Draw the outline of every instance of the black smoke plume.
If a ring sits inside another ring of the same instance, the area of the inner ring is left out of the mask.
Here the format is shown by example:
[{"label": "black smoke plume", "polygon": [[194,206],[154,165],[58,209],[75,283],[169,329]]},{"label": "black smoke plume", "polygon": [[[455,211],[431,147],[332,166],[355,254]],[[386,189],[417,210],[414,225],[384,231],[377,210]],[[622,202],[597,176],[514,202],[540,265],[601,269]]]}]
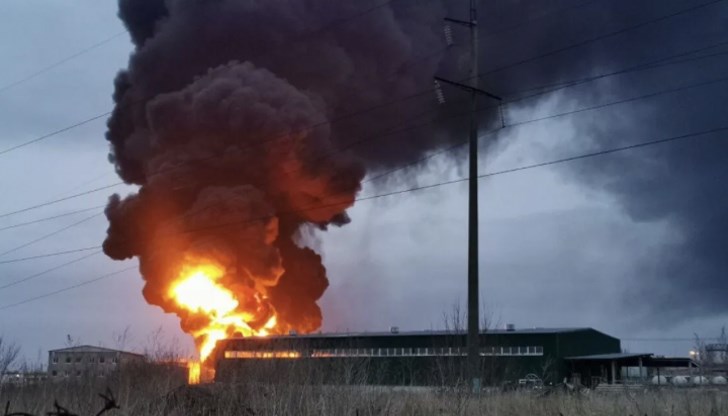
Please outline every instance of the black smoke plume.
[{"label": "black smoke plume", "polygon": [[[551,107],[546,115],[701,83],[708,84],[570,117],[575,139],[559,150],[559,157],[714,129],[728,126],[728,82],[720,81],[728,72],[728,4],[724,1],[698,0],[634,1],[625,0],[599,1],[499,2],[486,21],[495,28],[499,20],[510,22],[526,15],[542,15],[550,10],[564,8],[562,12],[536,21],[533,25],[490,38],[483,46],[489,59],[483,63],[485,71],[521,61],[528,62],[486,75],[481,82],[497,87],[504,96],[523,96],[510,93],[617,71],[649,63],[657,63],[649,67],[562,90],[557,94],[520,102],[513,108],[542,110],[542,104]],[[674,324],[677,320],[724,314],[728,311],[725,295],[728,291],[728,134],[723,131],[655,146],[573,163],[562,169],[566,178],[593,189],[601,189],[614,196],[622,208],[637,223],[665,224],[671,231],[657,254],[649,249],[623,261],[639,264],[640,273],[632,277],[623,297],[614,301],[640,313],[649,323]],[[488,10],[487,2],[482,2],[483,10]],[[541,59],[527,60],[542,55]]]},{"label": "black smoke plume", "polygon": [[[111,224],[104,251],[114,259],[140,257],[147,301],[164,306],[163,288],[183,254],[211,256],[234,270],[231,279],[247,287],[262,287],[270,303],[293,329],[314,330],[322,320],[316,302],[329,282],[319,256],[310,248],[301,248],[300,230],[309,223],[322,228],[347,223],[346,209],[350,206],[366,173],[406,165],[434,149],[463,140],[452,119],[387,136],[387,132],[417,120],[439,119],[432,94],[426,92],[435,73],[462,80],[467,77],[467,31],[455,27],[456,47],[443,51],[442,17],[467,18],[467,2],[400,0],[363,14],[377,3],[353,1],[120,0],[120,14],[136,47],[127,69],[118,74],[114,96],[117,106],[108,126],[112,160],[124,181],[142,186],[138,194],[122,199],[114,196],[106,212]],[[728,40],[726,2],[675,0],[637,2],[626,0],[480,1],[481,88],[507,98],[518,97],[520,91],[613,71]],[[668,222],[676,233],[659,258],[637,259],[645,269],[625,298],[646,307],[656,317],[670,310],[683,317],[725,312],[728,229],[726,140],[713,137],[613,156],[605,161],[576,163],[567,173],[572,180],[613,193],[635,221]],[[711,128],[725,123],[726,84],[655,98],[572,120],[578,137],[568,151],[591,150]],[[682,57],[701,59],[608,78],[558,92],[564,103],[585,106],[722,76],[727,70],[725,57],[708,55],[727,51],[725,46]],[[506,108],[537,108],[544,102],[536,98]],[[342,16],[362,15],[341,23]],[[381,104],[410,96],[394,105]]]},{"label": "black smoke plume", "polygon": [[[433,125],[392,133],[413,120],[427,121],[437,115],[434,96],[428,92],[444,52],[441,20],[446,11],[439,1],[399,0],[383,6],[358,1],[120,0],[119,15],[128,29],[135,47],[127,69],[117,75],[114,99],[117,105],[107,125],[112,161],[124,182],[141,186],[138,193],[124,198],[113,196],[106,211],[110,226],[103,250],[113,259],[139,258],[146,301],[181,315],[183,329],[193,333],[200,322],[177,309],[166,293],[183,264],[207,259],[225,268],[224,282],[242,299],[256,298],[254,326],[261,325],[274,310],[278,318],[278,331],[314,331],[321,325],[321,311],[316,303],[329,284],[320,255],[304,244],[301,227],[343,225],[349,221],[346,210],[352,205],[367,171],[400,166],[453,139],[451,135],[435,133]],[[396,105],[381,107],[381,103],[410,96]]]}]

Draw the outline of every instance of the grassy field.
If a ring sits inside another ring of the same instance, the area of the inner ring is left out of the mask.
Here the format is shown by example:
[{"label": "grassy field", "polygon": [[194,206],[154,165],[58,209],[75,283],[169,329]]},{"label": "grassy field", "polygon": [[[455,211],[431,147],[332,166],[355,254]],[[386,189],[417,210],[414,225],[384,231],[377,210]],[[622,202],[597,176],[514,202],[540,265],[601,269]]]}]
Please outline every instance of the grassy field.
[{"label": "grassy field", "polygon": [[[169,416],[218,415],[223,416],[243,415],[252,416],[309,415],[354,416],[377,415],[481,415],[507,416],[524,415],[583,416],[671,415],[708,416],[728,415],[728,391],[701,389],[669,389],[616,393],[597,393],[590,391],[571,393],[556,391],[545,395],[541,392],[492,392],[474,396],[463,390],[452,389],[447,391],[437,389],[354,386],[337,387],[314,385],[213,384],[190,387],[168,380],[150,378],[143,380],[115,380],[109,384],[121,409],[107,411],[104,415]],[[105,403],[97,394],[106,390],[106,385],[50,383],[41,385],[21,387],[4,387],[0,392],[0,403],[10,402],[10,414],[21,411],[40,416],[54,410],[54,401],[78,416],[97,415]]]}]

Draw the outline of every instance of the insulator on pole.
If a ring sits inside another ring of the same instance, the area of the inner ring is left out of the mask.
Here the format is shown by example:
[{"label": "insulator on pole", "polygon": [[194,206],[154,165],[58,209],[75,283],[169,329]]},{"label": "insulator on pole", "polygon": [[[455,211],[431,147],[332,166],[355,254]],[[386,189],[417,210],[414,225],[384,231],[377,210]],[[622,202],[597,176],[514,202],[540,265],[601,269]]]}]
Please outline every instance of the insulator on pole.
[{"label": "insulator on pole", "polygon": [[445,40],[448,47],[454,45],[454,40],[452,31],[452,27],[448,24],[445,24],[443,28]]},{"label": "insulator on pole", "polygon": [[440,83],[438,80],[434,80],[434,85],[435,93],[437,100],[439,104],[444,104],[446,101],[445,96]]}]

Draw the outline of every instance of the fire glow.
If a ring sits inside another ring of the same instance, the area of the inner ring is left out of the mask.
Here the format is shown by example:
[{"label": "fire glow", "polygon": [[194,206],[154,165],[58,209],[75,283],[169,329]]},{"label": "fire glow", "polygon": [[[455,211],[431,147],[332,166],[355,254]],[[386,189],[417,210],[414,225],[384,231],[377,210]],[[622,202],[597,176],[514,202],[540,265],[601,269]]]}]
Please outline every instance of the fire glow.
[{"label": "fire glow", "polygon": [[200,381],[201,371],[201,363],[198,361],[189,361],[188,364],[188,384],[199,384],[201,380]]},{"label": "fire glow", "polygon": [[[188,364],[190,385],[200,383],[201,371],[214,349],[218,341],[237,334],[244,336],[266,336],[275,330],[277,323],[276,314],[269,308],[264,309],[269,314],[261,321],[260,310],[261,300],[259,296],[252,296],[252,299],[238,299],[233,291],[223,284],[225,272],[223,268],[212,264],[183,267],[178,279],[170,285],[168,295],[178,307],[187,312],[198,323],[191,333],[195,340],[199,353],[199,361],[193,361]],[[260,327],[256,322],[264,322]]]}]

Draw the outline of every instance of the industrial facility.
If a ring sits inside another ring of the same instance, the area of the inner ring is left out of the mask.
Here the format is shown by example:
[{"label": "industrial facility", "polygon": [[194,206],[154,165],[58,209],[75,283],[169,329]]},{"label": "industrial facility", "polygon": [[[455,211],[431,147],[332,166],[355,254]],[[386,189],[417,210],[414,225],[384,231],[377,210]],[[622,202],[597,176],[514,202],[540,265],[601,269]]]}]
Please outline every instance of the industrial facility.
[{"label": "industrial facility", "polygon": [[[450,384],[457,380],[462,380],[466,369],[466,334],[461,332],[430,331],[401,333],[395,330],[385,333],[329,334],[296,335],[265,337],[232,338],[218,342],[215,355],[217,381],[234,381],[238,378],[258,377],[269,380],[288,371],[304,371],[317,374],[324,379],[340,382],[364,382],[376,384],[423,385]],[[646,377],[649,369],[664,367],[689,367],[692,361],[688,358],[680,359],[657,358],[649,354],[626,354],[622,352],[620,340],[591,328],[540,328],[516,329],[510,325],[505,329],[480,332],[480,374],[485,384],[494,385],[512,384],[517,386],[537,383],[550,384],[566,381],[587,386],[617,383],[628,374],[627,367],[637,367],[641,377]]]},{"label": "industrial facility", "polygon": [[136,353],[93,346],[83,345],[49,351],[48,366],[48,379],[53,380],[66,380],[108,377],[125,365],[133,363],[140,363],[144,361],[144,356]]}]

